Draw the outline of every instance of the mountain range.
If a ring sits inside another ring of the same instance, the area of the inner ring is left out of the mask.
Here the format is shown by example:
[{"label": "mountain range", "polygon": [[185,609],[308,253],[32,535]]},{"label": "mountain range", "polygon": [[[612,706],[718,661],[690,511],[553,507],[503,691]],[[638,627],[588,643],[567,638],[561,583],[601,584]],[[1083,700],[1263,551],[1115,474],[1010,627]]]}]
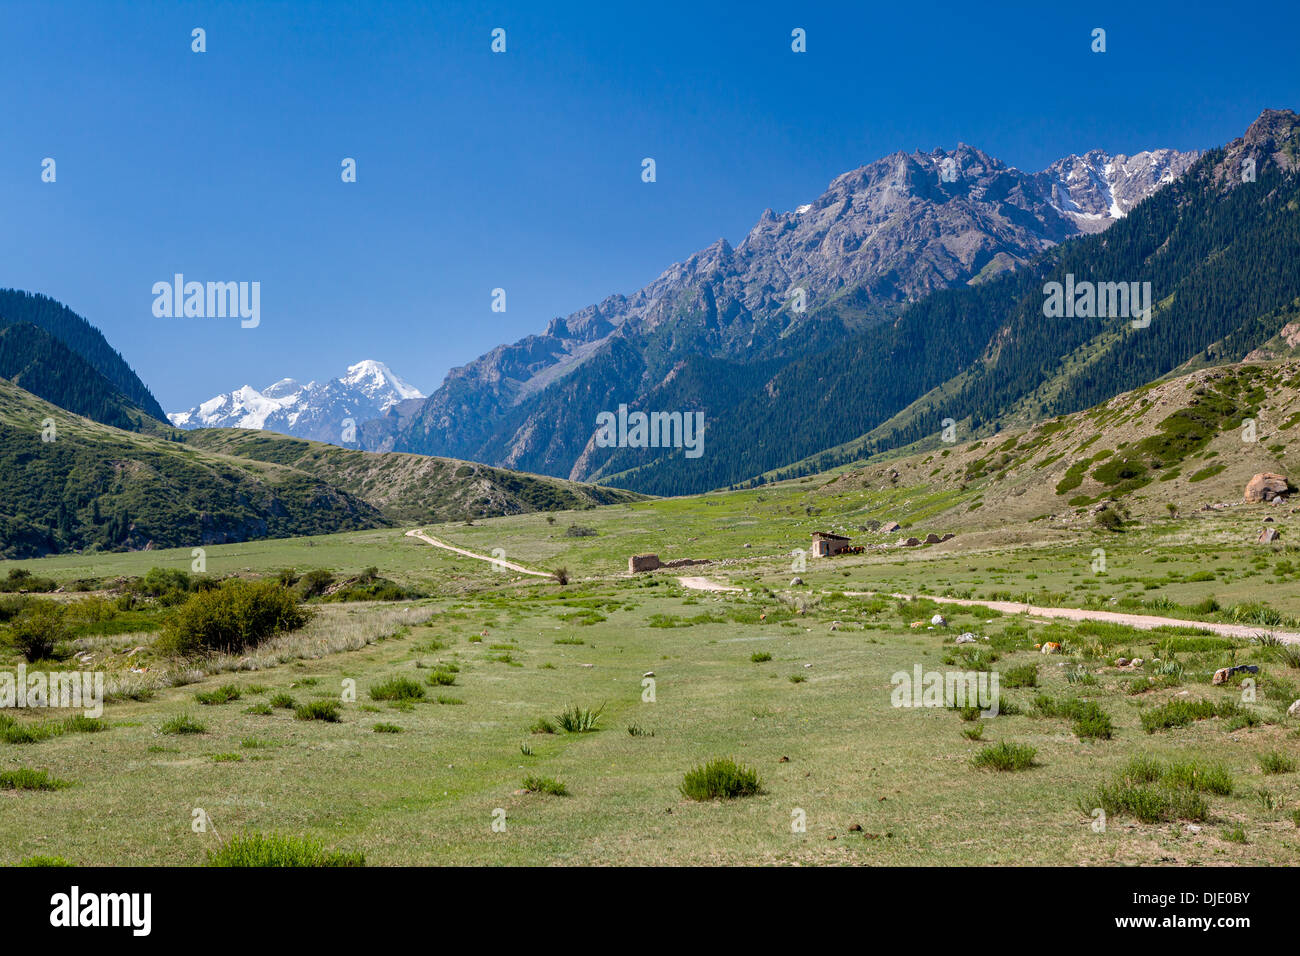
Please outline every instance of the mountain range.
[{"label": "mountain range", "polygon": [[[1126,216],[1146,198],[1184,173],[1201,154],[1161,149],[1125,157],[1097,150],[1060,160],[1039,173],[1025,173],[965,144],[952,151],[896,153],[837,177],[820,197],[785,214],[766,209],[748,235],[735,248],[724,239],[665,270],[654,282],[629,296],[614,295],[549,325],[545,332],[498,348],[454,371],[426,401],[397,406],[362,428],[362,447],[462,457],[571,479],[604,480],[617,473],[626,486],[659,492],[704,491],[723,476],[717,469],[697,468],[698,480],[647,483],[639,469],[662,455],[602,449],[592,442],[597,414],[626,406],[646,410],[703,410],[712,422],[750,395],[761,394],[787,366],[878,326],[888,326],[909,304],[939,290],[981,283],[1022,266],[1067,239],[1099,232]],[[715,454],[731,452],[710,436]]]},{"label": "mountain range", "polygon": [[[780,215],[767,211],[739,246],[720,240],[630,296],[614,296],[454,371],[427,399],[381,363],[366,359],[329,382],[235,389],[167,420],[149,390],[92,324],[47,296],[0,290],[0,557],[72,550],[179,546],[594,505],[790,478],[849,464],[877,480],[882,461],[909,454],[914,464],[938,447],[1076,414],[1127,394],[1123,408],[1145,408],[1140,391],[1161,383],[1223,391],[1235,409],[1269,411],[1267,376],[1197,379],[1197,371],[1241,362],[1278,363],[1300,355],[1300,117],[1290,110],[1265,110],[1241,137],[1203,153],[1084,154],[1025,175],[973,148],[895,155],[838,177],[820,199]],[[1203,399],[1195,392],[1160,424],[1162,438],[1118,446],[1094,493],[1178,478],[1169,463],[1206,455]],[[1052,318],[1044,299],[1052,286],[1101,288],[1150,287],[1151,310],[1141,317],[1087,308]],[[626,438],[638,411],[700,413],[705,423],[703,454]],[[961,485],[1000,481],[973,444],[932,474]],[[1060,471],[1055,450],[1016,477]],[[601,412],[617,423],[618,442],[595,427]],[[1123,411],[1113,425],[1128,428],[1140,416]],[[343,428],[347,418],[358,424],[354,449]]]},{"label": "mountain range", "polygon": [[381,416],[400,402],[425,398],[420,391],[397,376],[384,363],[368,359],[349,366],[342,376],[320,383],[313,381],[303,384],[287,377],[259,390],[248,385],[210,399],[187,411],[168,414],[168,420],[181,429],[227,427],[264,430],[348,446],[356,446],[355,433],[359,423]]}]

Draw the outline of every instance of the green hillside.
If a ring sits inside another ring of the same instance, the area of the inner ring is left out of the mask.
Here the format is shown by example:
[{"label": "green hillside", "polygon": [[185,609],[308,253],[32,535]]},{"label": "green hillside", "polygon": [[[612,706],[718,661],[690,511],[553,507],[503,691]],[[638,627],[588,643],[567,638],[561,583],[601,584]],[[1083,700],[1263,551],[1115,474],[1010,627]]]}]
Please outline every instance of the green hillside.
[{"label": "green hillside", "polygon": [[[111,347],[101,332],[83,318],[62,304],[44,295],[9,289],[0,289],[0,328],[20,323],[29,323],[43,330],[86,362],[130,403],[161,422],[166,420],[162,408],[149,390],[117,351]],[[58,403],[57,397],[42,396]]]},{"label": "green hillside", "polygon": [[423,522],[571,509],[641,500],[644,496],[622,490],[520,473],[469,462],[410,454],[365,452],[261,431],[242,429],[198,429],[183,433],[187,445],[243,459],[277,463],[330,481],[333,485],[367,501],[393,520]]}]

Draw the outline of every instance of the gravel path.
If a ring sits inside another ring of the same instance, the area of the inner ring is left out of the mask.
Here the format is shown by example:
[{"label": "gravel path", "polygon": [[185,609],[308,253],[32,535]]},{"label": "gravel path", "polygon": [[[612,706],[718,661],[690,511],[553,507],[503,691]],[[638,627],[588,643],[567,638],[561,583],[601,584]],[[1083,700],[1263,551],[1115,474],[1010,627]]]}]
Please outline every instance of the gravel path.
[{"label": "gravel path", "polygon": [[[921,597],[943,604],[970,605],[981,606],[1009,614],[1023,614],[1043,618],[1053,618],[1080,621],[1090,620],[1121,624],[1140,629],[1152,629],[1163,626],[1188,627],[1228,637],[1249,639],[1262,634],[1267,634],[1285,643],[1300,644],[1300,633],[1272,629],[1268,627],[1187,620],[1166,617],[1076,608],[1043,607],[1008,601],[994,601],[893,593],[889,593],[885,596],[910,600]],[[739,592],[742,588],[722,585],[703,577],[679,577],[679,582],[686,588],[715,592],[720,591]],[[843,592],[850,596],[875,596],[883,592],[849,592]]]},{"label": "gravel path", "polygon": [[551,574],[530,569],[509,561],[479,554],[447,544],[424,533],[422,529],[414,529],[406,532],[406,536],[415,537],[431,545],[441,548],[472,558],[492,563],[521,573],[544,578],[552,578]]}]

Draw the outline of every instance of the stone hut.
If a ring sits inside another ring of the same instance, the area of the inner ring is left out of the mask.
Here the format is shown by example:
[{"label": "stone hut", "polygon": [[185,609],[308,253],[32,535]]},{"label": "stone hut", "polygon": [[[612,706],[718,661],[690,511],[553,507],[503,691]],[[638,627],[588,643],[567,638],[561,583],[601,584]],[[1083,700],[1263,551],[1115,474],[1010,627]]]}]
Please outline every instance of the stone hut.
[{"label": "stone hut", "polygon": [[812,532],[812,542],[811,555],[815,557],[827,557],[842,553],[849,549],[851,541],[848,537],[825,532]]}]

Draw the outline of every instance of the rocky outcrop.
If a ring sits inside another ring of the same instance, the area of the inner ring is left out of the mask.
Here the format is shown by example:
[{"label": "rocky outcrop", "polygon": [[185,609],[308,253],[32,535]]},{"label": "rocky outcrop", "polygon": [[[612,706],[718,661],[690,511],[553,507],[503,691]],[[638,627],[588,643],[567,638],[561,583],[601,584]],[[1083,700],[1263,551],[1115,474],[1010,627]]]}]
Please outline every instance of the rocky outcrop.
[{"label": "rocky outcrop", "polygon": [[1286,498],[1289,493],[1290,488],[1286,477],[1276,473],[1258,473],[1251,478],[1245,487],[1244,500],[1249,503],[1269,502],[1278,497]]}]

